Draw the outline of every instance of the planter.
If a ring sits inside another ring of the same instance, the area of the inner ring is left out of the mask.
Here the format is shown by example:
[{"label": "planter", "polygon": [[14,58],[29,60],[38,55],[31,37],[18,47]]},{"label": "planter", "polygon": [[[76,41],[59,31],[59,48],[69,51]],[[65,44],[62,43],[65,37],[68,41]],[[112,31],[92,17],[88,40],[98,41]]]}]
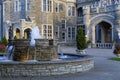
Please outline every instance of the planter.
[{"label": "planter", "polygon": [[92,48],[92,44],[88,44],[87,46],[88,48]]},{"label": "planter", "polygon": [[116,54],[117,57],[120,58],[120,54]]},{"label": "planter", "polygon": [[80,54],[85,55],[86,53],[86,51],[84,50],[76,50],[77,54]]}]

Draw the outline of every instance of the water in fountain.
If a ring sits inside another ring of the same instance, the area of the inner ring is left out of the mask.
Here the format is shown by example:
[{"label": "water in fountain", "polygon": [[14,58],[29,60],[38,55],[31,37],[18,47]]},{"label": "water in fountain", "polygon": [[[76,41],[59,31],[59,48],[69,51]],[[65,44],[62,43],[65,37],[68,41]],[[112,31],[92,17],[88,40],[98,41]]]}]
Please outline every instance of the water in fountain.
[{"label": "water in fountain", "polygon": [[62,59],[67,58],[67,56],[63,54],[62,47],[61,49],[60,45],[58,45],[58,53],[60,54],[59,58]]},{"label": "water in fountain", "polygon": [[14,48],[11,44],[11,46],[8,46],[7,52],[8,56],[7,56],[9,60],[13,60],[12,59]]},{"label": "water in fountain", "polygon": [[6,50],[4,53],[3,57],[0,57],[1,62],[2,60],[5,61],[12,61],[13,51],[14,51],[14,47],[11,45],[12,46],[8,46],[7,45]]},{"label": "water in fountain", "polygon": [[[33,46],[35,50],[34,55],[34,60],[28,60],[31,61],[36,61],[36,54],[35,43],[35,39],[41,39],[42,38],[40,34],[38,26],[34,26],[36,27],[32,28],[31,34],[31,38],[30,45],[32,48]],[[29,53],[30,49],[28,49],[27,57],[28,55],[29,57]]]},{"label": "water in fountain", "polygon": [[32,30],[31,35],[31,39],[30,46],[35,46],[35,40],[33,39],[38,39],[42,38],[40,34],[38,26],[35,26]]}]

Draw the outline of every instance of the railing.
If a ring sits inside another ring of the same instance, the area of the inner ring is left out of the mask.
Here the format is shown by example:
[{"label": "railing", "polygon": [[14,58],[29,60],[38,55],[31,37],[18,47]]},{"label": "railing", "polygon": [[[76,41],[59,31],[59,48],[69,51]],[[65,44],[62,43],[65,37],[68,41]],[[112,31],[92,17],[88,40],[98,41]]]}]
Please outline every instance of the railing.
[{"label": "railing", "polygon": [[96,43],[92,45],[94,49],[95,48],[100,48],[111,49],[113,45],[112,43]]},{"label": "railing", "polygon": [[83,24],[83,15],[82,17],[78,17],[77,20],[78,25],[79,24]]}]

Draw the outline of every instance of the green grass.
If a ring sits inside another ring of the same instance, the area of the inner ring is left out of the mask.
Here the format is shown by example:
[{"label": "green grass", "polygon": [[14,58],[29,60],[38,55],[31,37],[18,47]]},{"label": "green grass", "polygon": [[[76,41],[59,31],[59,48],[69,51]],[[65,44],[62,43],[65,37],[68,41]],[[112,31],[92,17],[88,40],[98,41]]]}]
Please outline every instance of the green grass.
[{"label": "green grass", "polygon": [[111,60],[120,61],[120,58],[114,57],[113,58],[109,58],[109,60]]}]

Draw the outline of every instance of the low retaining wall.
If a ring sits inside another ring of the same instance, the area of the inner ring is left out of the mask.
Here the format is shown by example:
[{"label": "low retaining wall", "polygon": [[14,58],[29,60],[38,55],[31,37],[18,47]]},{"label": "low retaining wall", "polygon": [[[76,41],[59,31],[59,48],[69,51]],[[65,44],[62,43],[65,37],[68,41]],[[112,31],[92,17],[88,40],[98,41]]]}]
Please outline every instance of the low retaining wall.
[{"label": "low retaining wall", "polygon": [[92,69],[94,66],[94,62],[93,58],[89,57],[86,57],[82,59],[68,60],[64,60],[48,61],[28,62],[30,61],[24,62],[0,62],[0,76],[6,76],[8,77],[13,76],[11,77],[20,76],[42,76],[57,75],[66,74],[71,73],[82,72]]}]

